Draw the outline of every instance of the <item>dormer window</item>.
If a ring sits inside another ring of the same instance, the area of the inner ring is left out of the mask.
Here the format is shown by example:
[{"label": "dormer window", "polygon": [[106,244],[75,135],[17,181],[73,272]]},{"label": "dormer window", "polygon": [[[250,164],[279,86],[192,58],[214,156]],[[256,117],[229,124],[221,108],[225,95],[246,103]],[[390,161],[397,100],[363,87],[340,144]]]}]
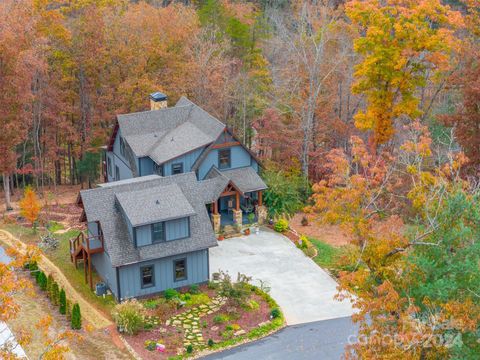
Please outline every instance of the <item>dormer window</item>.
[{"label": "dormer window", "polygon": [[230,168],[231,166],[231,149],[223,149],[218,151],[218,167],[219,169],[223,169]]},{"label": "dormer window", "polygon": [[156,223],[152,225],[152,242],[155,243],[161,242],[165,241],[165,229],[164,222],[159,222],[161,223]]},{"label": "dormer window", "polygon": [[163,164],[161,165],[157,165],[159,164],[154,163],[154,170],[155,174],[156,174],[160,176],[164,176],[163,171]]},{"label": "dormer window", "polygon": [[183,173],[183,163],[176,163],[172,164],[172,175],[179,174]]}]

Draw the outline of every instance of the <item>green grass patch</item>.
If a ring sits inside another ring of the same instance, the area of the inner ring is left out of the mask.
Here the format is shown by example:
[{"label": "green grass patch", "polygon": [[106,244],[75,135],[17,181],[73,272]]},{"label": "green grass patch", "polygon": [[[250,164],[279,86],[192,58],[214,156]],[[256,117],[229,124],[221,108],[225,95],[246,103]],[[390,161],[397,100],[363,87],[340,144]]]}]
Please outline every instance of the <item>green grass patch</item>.
[{"label": "green grass patch", "polygon": [[60,223],[53,221],[52,221],[47,224],[47,226],[48,230],[53,233],[54,233],[59,230],[63,230],[64,228],[64,226]]},{"label": "green grass patch", "polygon": [[[63,273],[70,283],[81,296],[93,306],[110,318],[111,311],[115,305],[115,301],[112,296],[101,297],[97,297],[85,281],[83,262],[78,263],[77,270],[70,259],[70,253],[69,240],[77,236],[79,232],[78,230],[71,230],[62,234],[53,234],[59,241],[59,246],[53,250],[44,251],[44,255],[52,261]],[[30,244],[37,245],[40,239],[40,236],[46,233],[45,230],[39,230],[34,233],[32,229],[16,224],[1,224],[1,228],[8,231],[14,236],[24,242]],[[94,285],[101,280],[94,271],[92,277]]]},{"label": "green grass patch", "polygon": [[348,245],[344,246],[336,247],[326,243],[324,241],[313,238],[309,238],[311,244],[315,247],[317,251],[317,255],[313,259],[319,266],[329,271],[332,275],[337,276],[340,271],[345,270],[349,270],[352,265],[348,260],[349,256],[348,255],[351,249]]},{"label": "green grass patch", "polygon": [[[112,296],[101,297],[97,297],[93,291],[91,291],[89,285],[85,281],[83,262],[78,262],[78,268],[76,269],[70,258],[69,240],[77,236],[79,232],[78,230],[71,230],[63,234],[53,234],[59,241],[59,246],[54,250],[45,251],[45,254],[63,273],[77,292],[94,306],[101,311],[109,318],[111,311],[116,303]],[[101,280],[95,272],[93,272],[93,283],[95,284]]]}]

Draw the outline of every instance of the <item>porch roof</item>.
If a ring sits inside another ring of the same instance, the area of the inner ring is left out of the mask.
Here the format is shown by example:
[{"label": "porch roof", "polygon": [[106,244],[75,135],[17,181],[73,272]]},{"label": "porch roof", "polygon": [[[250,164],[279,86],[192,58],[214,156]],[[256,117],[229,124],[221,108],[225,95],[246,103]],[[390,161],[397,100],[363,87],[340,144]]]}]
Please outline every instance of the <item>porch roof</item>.
[{"label": "porch roof", "polygon": [[218,183],[224,188],[228,183],[228,182],[232,182],[238,190],[239,190],[244,194],[248,192],[258,191],[267,189],[267,186],[261,178],[253,168],[249,166],[240,168],[225,170],[220,170],[214,166],[209,172],[206,176],[206,179],[222,178],[226,180]]}]

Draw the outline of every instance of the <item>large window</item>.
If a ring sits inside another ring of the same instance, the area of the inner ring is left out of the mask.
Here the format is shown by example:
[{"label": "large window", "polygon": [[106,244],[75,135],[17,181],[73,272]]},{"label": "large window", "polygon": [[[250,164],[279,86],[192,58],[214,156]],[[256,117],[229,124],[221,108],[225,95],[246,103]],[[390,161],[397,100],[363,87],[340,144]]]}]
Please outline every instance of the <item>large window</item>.
[{"label": "large window", "polygon": [[108,175],[112,176],[112,162],[110,156],[107,155],[107,167]]},{"label": "large window", "polygon": [[144,266],[140,268],[141,276],[141,286],[142,288],[146,288],[151,287],[155,285],[154,280],[154,268],[153,264],[148,266]]},{"label": "large window", "polygon": [[178,281],[185,280],[187,279],[187,275],[186,258],[182,259],[176,260],[174,262],[174,281]]},{"label": "large window", "polygon": [[152,242],[154,243],[161,242],[165,241],[165,229],[164,222],[159,222],[161,223],[156,223],[152,225]]},{"label": "large window", "polygon": [[183,163],[176,163],[172,164],[172,175],[179,174],[183,173]]},{"label": "large window", "polygon": [[120,140],[119,138],[120,144],[120,154],[125,157],[125,143],[124,139],[120,136]]},{"label": "large window", "polygon": [[219,169],[231,168],[231,149],[223,149],[218,151],[218,164]]}]

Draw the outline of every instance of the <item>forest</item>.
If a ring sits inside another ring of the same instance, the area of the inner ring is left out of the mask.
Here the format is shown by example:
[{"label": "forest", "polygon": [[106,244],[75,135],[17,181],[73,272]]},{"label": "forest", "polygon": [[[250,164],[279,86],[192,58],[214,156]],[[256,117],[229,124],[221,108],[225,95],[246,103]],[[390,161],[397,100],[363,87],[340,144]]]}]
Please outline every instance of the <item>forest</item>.
[{"label": "forest", "polygon": [[149,110],[148,95],[156,90],[167,94],[170,107],[184,95],[225,123],[263,161],[263,176],[269,188],[264,197],[272,218],[289,217],[302,209],[319,223],[340,224],[353,237],[351,251],[341,259],[339,298],[351,298],[358,311],[355,320],[361,322],[360,333],[367,337],[382,333],[395,337],[396,342],[368,341],[355,343],[346,353],[352,358],[419,359],[449,358],[476,359],[479,353],[480,289],[480,201],[480,0],[179,0],[4,0],[0,2],[0,162],[6,209],[10,208],[10,195],[30,185],[39,192],[62,185],[96,183],[100,178],[102,146],[106,145],[118,114]]}]

